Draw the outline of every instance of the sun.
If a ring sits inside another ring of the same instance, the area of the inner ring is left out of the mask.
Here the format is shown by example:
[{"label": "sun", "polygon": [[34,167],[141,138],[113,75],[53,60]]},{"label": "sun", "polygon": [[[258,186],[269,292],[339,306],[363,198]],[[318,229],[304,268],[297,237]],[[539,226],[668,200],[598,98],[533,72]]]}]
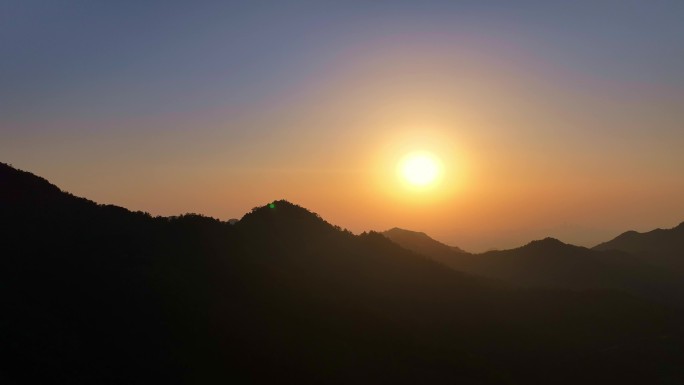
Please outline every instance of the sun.
[{"label": "sun", "polygon": [[431,153],[422,151],[411,153],[403,157],[397,167],[398,176],[411,186],[418,187],[426,187],[434,184],[439,179],[442,169],[441,163],[437,157]]}]

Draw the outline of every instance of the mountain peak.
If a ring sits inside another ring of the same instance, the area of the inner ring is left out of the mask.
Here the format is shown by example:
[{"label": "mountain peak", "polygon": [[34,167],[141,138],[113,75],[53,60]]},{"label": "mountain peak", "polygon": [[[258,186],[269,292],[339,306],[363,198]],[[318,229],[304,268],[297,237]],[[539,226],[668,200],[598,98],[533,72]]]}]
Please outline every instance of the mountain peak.
[{"label": "mountain peak", "polygon": [[408,230],[395,227],[382,233],[382,235],[405,248],[429,256],[450,256],[454,253],[459,253],[463,254],[467,252],[457,247],[444,244],[432,238],[423,232]]},{"label": "mountain peak", "polygon": [[431,239],[433,239],[426,234],[427,233],[422,232],[404,229],[398,227],[394,227],[381,233],[390,238],[391,238],[392,235],[400,235],[398,234],[409,235],[411,236]]},{"label": "mountain peak", "polygon": [[235,225],[240,228],[258,229],[271,232],[283,233],[302,232],[300,233],[314,232],[318,233],[335,229],[332,225],[324,220],[317,214],[308,210],[303,207],[285,200],[281,199],[253,208],[252,211],[244,215]]},{"label": "mountain peak", "polygon": [[253,208],[250,213],[245,214],[244,218],[253,215],[280,215],[278,216],[290,215],[308,217],[313,219],[322,220],[319,215],[303,207],[283,199],[275,200],[262,206],[258,206]]},{"label": "mountain peak", "polygon": [[522,247],[527,247],[540,248],[559,247],[568,246],[567,244],[555,238],[549,237],[539,240],[535,240],[530,242],[526,245]]}]

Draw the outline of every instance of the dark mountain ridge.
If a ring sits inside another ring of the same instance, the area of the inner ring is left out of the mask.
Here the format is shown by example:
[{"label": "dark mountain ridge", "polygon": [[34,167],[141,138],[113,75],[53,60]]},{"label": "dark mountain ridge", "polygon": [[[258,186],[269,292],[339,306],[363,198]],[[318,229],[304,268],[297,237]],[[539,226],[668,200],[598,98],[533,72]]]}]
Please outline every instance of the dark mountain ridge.
[{"label": "dark mountain ridge", "polygon": [[684,304],[684,285],[681,276],[652,265],[633,255],[619,251],[597,251],[582,247],[566,244],[550,237],[539,241],[535,241],[516,249],[483,253],[479,258],[466,265],[466,271],[486,276],[491,276],[511,282],[520,283],[530,286],[539,286],[575,289],[616,289],[671,303]]},{"label": "dark mountain ridge", "polygon": [[456,246],[449,246],[434,240],[424,233],[415,231],[406,230],[395,227],[382,233],[383,235],[399,244],[404,243],[411,243],[415,247],[425,251],[423,254],[428,255],[433,255],[437,254],[450,255],[454,252],[468,254],[468,253]]},{"label": "dark mountain ridge", "polygon": [[[384,235],[406,248],[426,256],[455,270],[528,287],[542,287],[581,290],[592,289],[615,289],[680,306],[684,305],[684,276],[676,271],[671,271],[655,264],[643,257],[625,251],[608,249],[604,250],[592,249],[566,244],[554,238],[536,240],[515,249],[491,251],[479,254],[470,254],[451,250],[449,246],[440,243],[423,234],[399,229],[394,229]],[[419,238],[412,234],[422,234]]]},{"label": "dark mountain ridge", "polygon": [[[0,224],[3,252],[0,262],[1,301],[5,313],[0,321],[0,377],[8,383],[89,383],[114,384],[157,383],[269,383],[291,381],[302,383],[453,383],[487,384],[604,382],[643,383],[681,379],[681,315],[673,309],[611,291],[570,292],[557,290],[515,290],[454,271],[401,247],[377,233],[352,234],[335,227],[309,211],[282,200],[255,209],[233,224],[197,215],[163,218],[96,203],[64,193],[44,180],[0,164]],[[628,375],[622,368],[634,368]]]},{"label": "dark mountain ridge", "polygon": [[677,271],[684,274],[684,222],[673,228],[669,229],[657,229],[643,233],[632,231],[625,232],[612,240],[600,244],[594,247],[595,250],[617,250],[634,254],[640,256],[652,264]]}]

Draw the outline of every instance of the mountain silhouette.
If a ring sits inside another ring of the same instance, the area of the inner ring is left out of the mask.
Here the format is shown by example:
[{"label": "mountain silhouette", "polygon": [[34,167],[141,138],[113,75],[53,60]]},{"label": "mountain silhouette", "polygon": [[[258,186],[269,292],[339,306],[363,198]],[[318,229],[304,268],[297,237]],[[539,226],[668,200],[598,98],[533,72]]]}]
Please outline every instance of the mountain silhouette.
[{"label": "mountain silhouette", "polygon": [[396,227],[381,233],[386,237],[395,242],[421,254],[427,255],[432,257],[441,256],[448,258],[453,257],[454,253],[465,254],[469,254],[458,247],[446,245],[431,238],[426,233],[413,231],[397,228]]},{"label": "mountain silhouette", "polygon": [[138,384],[149,383],[376,383],[563,384],[608,382],[633,383],[681,382],[683,322],[680,310],[613,291],[574,291],[518,289],[458,272],[404,248],[375,232],[356,235],[330,224],[304,208],[280,199],[256,208],[236,222],[225,222],[195,214],[160,218],[78,198],[29,173],[0,164],[0,222],[3,250],[0,265],[2,316],[0,320],[0,377],[6,383]]},{"label": "mountain silhouette", "polygon": [[684,223],[682,223],[671,229],[656,229],[645,233],[641,233],[634,231],[628,231],[609,241],[598,245],[593,248],[596,250],[618,250],[631,253],[642,257],[650,263],[680,272],[684,274]]},{"label": "mountain silhouette", "polygon": [[530,286],[538,286],[574,289],[617,289],[659,300],[684,304],[684,277],[649,264],[645,261],[628,253],[617,251],[597,251],[582,247],[566,244],[554,238],[545,238],[512,250],[494,251],[487,252],[469,260],[464,269],[469,272]]},{"label": "mountain silhouette", "polygon": [[615,250],[595,250],[567,244],[553,238],[538,239],[516,249],[490,251],[479,254],[469,254],[440,243],[421,233],[398,229],[383,233],[389,238],[408,249],[424,255],[455,270],[523,286],[581,290],[592,289],[612,289],[624,291],[656,300],[676,304],[684,304],[684,276],[652,264],[647,260],[623,251]]}]

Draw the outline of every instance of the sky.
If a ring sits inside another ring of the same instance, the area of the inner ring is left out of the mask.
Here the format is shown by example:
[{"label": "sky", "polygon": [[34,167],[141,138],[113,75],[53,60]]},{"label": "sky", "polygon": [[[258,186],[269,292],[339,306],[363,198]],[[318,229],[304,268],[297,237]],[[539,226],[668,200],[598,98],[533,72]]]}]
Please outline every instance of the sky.
[{"label": "sky", "polygon": [[[156,1],[59,1],[5,0],[0,5],[0,160],[41,176],[76,195],[162,216],[192,212],[229,220],[276,199],[285,199],[310,209],[332,223],[356,232],[400,227],[425,232],[439,240],[472,251],[515,247],[546,236],[589,247],[631,229],[640,231],[672,227],[684,221],[684,19],[684,2],[678,0],[512,1]],[[427,188],[410,188],[397,175],[396,166],[407,153],[424,150],[438,158],[443,168],[440,180]]]}]

